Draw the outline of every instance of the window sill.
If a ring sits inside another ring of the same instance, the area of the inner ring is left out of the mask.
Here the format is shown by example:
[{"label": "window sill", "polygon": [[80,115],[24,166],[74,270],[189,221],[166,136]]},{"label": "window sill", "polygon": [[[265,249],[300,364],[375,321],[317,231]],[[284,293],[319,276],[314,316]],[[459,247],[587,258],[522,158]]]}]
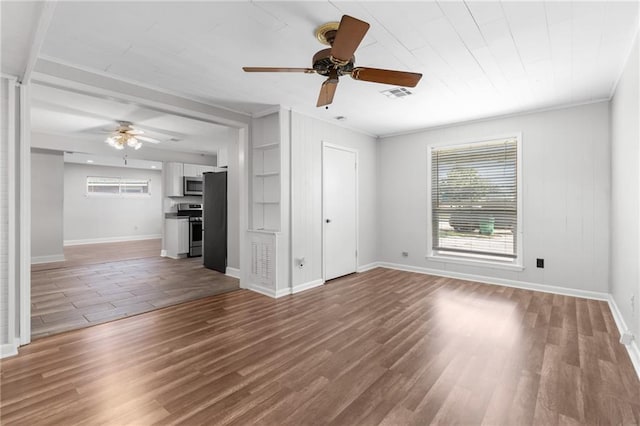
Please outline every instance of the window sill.
[{"label": "window sill", "polygon": [[442,255],[425,255],[426,260],[447,263],[458,264],[463,265],[481,267],[493,269],[499,269],[513,271],[524,271],[524,266],[513,263],[500,262],[487,260],[474,260]]}]

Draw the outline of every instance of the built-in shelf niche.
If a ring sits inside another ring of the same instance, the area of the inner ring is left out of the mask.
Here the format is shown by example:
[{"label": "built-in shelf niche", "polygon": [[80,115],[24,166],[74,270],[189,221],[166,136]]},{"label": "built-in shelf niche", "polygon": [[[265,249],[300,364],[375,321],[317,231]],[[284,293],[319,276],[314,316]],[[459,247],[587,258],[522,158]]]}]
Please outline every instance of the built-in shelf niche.
[{"label": "built-in shelf niche", "polygon": [[281,227],[281,162],[279,114],[274,114],[259,118],[254,120],[254,130],[252,144],[252,229],[259,230],[279,231]]}]

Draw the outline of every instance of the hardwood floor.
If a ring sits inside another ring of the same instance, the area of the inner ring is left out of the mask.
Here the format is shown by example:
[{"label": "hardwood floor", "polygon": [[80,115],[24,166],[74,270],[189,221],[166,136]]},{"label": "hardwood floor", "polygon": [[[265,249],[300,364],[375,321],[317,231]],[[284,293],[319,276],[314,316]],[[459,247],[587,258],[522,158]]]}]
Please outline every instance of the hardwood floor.
[{"label": "hardwood floor", "polygon": [[239,280],[202,267],[202,258],[195,258],[175,260],[158,256],[160,248],[155,240],[66,247],[71,251],[63,265],[56,264],[45,270],[45,263],[32,270],[31,291],[32,339],[89,326],[220,293],[239,289]]},{"label": "hardwood floor", "polygon": [[640,420],[640,385],[624,347],[617,342],[618,334],[606,302],[595,301],[378,268],[329,282],[325,286],[276,300],[243,289],[84,329],[41,339],[21,349],[19,356],[2,361],[0,408],[2,424],[237,424],[292,425],[315,424],[351,425],[458,424],[520,425],[529,424],[638,424]]}]

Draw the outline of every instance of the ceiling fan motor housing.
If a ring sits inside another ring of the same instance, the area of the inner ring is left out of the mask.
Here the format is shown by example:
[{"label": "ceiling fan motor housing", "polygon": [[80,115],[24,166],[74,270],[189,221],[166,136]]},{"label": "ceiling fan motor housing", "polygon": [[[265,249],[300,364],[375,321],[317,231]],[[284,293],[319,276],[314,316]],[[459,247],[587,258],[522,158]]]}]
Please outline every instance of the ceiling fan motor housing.
[{"label": "ceiling fan motor housing", "polygon": [[340,76],[351,73],[354,68],[355,56],[350,59],[346,64],[341,64],[331,57],[331,48],[321,50],[314,55],[313,60],[313,69],[319,74],[325,76],[329,76],[331,70],[336,69],[339,77]]}]

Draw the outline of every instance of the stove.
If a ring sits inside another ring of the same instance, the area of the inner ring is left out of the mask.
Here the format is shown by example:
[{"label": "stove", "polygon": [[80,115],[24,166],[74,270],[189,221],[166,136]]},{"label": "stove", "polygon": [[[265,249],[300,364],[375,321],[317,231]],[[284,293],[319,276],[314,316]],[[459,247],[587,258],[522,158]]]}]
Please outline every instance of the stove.
[{"label": "stove", "polygon": [[202,214],[203,208],[202,204],[179,203],[178,206],[178,214],[182,216],[189,216],[189,250],[188,257],[195,257],[202,256],[203,236],[203,221]]}]

